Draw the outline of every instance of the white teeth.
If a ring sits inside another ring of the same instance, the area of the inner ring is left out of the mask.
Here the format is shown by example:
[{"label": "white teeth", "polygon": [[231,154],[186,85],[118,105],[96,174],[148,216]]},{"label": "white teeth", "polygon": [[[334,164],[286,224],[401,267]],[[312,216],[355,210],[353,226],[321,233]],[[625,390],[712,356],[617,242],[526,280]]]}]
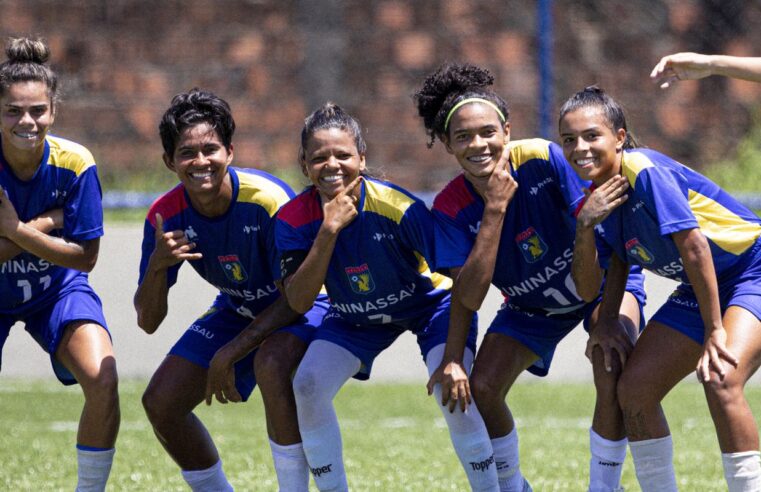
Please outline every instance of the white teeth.
[{"label": "white teeth", "polygon": [[331,183],[336,182],[337,182],[343,179],[343,176],[339,175],[332,175],[328,176],[324,176],[320,178],[323,181]]},{"label": "white teeth", "polygon": [[593,163],[594,159],[592,158],[587,158],[583,159],[577,159],[575,162],[577,166],[585,166]]},{"label": "white teeth", "polygon": [[16,135],[22,138],[34,138],[36,137],[36,133],[26,133],[16,132]]},{"label": "white teeth", "polygon": [[478,163],[482,163],[487,161],[491,159],[491,155],[476,155],[478,156],[474,156],[468,157],[468,160],[472,162]]},{"label": "white teeth", "polygon": [[205,171],[207,172],[197,172],[191,173],[191,177],[198,179],[203,179],[211,176],[213,172],[209,171]]}]

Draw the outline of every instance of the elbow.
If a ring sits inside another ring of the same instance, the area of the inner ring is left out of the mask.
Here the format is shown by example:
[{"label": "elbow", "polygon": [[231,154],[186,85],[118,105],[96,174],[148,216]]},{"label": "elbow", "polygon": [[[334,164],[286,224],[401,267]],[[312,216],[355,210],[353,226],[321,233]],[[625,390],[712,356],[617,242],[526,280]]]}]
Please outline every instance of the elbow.
[{"label": "elbow", "polygon": [[158,323],[152,322],[146,319],[146,318],[142,313],[138,311],[137,320],[138,327],[142,329],[146,334],[152,334],[156,331],[158,327]]},{"label": "elbow", "polygon": [[452,291],[452,302],[456,302],[466,309],[476,313],[480,309],[486,294],[480,295],[479,294],[476,289],[463,289],[459,283],[456,283]]},{"label": "elbow", "polygon": [[477,312],[481,307],[484,298],[479,299],[475,297],[471,298],[467,296],[460,296],[459,299],[460,304],[466,309],[473,312]]},{"label": "elbow", "polygon": [[310,301],[302,296],[288,295],[287,289],[283,294],[283,297],[285,297],[286,304],[290,310],[299,315],[302,315],[309,311],[312,307],[316,298],[316,297]]},{"label": "elbow", "polygon": [[572,278],[577,295],[586,303],[590,303],[597,299],[600,294],[601,284],[601,280],[597,282],[591,281],[588,279],[578,277],[572,274]]}]

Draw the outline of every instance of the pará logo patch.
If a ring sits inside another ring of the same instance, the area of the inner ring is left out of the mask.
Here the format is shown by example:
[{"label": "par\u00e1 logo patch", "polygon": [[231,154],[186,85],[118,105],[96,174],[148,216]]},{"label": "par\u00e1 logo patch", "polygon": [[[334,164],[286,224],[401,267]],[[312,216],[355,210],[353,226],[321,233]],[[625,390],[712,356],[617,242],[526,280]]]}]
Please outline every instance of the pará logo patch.
[{"label": "par\u00e1 logo patch", "polygon": [[227,278],[236,283],[243,283],[248,279],[247,274],[237,255],[225,255],[223,256],[218,256],[218,260]]},{"label": "par\u00e1 logo patch", "polygon": [[368,294],[374,291],[375,285],[367,263],[354,267],[346,267],[345,271],[349,280],[352,290],[358,294]]},{"label": "par\u00e1 logo patch", "polygon": [[649,264],[653,263],[654,259],[653,255],[644,245],[640,244],[637,237],[626,242],[625,246],[628,255],[636,259],[637,263],[644,264]]},{"label": "par\u00e1 logo patch", "polygon": [[534,263],[543,257],[546,253],[548,248],[546,244],[532,226],[527,229],[516,236],[516,242],[523,255],[525,260],[529,263]]}]

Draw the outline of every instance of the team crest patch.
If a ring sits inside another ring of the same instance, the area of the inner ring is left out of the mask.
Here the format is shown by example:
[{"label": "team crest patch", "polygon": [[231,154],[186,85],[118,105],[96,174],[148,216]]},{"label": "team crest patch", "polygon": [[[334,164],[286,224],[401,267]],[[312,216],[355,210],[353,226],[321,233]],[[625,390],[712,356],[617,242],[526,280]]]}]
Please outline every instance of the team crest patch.
[{"label": "team crest patch", "polygon": [[374,291],[375,287],[373,279],[367,264],[363,264],[355,267],[346,267],[345,271],[350,282],[351,287],[354,292],[358,294],[368,294]]},{"label": "team crest patch", "polygon": [[516,236],[516,242],[523,255],[525,260],[529,263],[534,263],[543,257],[546,253],[548,248],[546,244],[532,226],[527,229]]},{"label": "team crest patch", "polygon": [[237,283],[242,283],[246,281],[248,277],[237,255],[226,255],[222,256],[218,256],[218,260],[227,278],[231,281]]},{"label": "team crest patch", "polygon": [[625,246],[628,255],[636,259],[638,264],[650,264],[654,262],[654,257],[652,254],[644,245],[640,244],[637,237],[626,242]]}]

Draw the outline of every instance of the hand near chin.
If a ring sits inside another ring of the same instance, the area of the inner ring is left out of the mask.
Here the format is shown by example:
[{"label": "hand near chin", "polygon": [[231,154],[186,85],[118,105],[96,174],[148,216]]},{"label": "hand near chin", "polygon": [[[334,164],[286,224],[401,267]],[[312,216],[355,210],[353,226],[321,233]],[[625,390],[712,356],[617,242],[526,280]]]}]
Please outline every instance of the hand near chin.
[{"label": "hand near chin", "polygon": [[501,212],[505,211],[510,201],[513,197],[518,187],[518,183],[511,175],[509,163],[509,152],[503,152],[492,173],[487,176],[477,177],[469,173],[467,175],[468,179],[473,185],[477,192],[483,197],[487,207],[496,209]]},{"label": "hand near chin", "polygon": [[626,178],[617,174],[591,192],[585,189],[585,202],[577,217],[577,222],[581,227],[590,228],[604,221],[614,210],[628,199],[626,192],[629,188],[629,184]]},{"label": "hand near chin", "polygon": [[358,176],[343,190],[332,199],[324,203],[323,208],[323,226],[333,233],[336,234],[354,220],[358,214],[357,205],[359,200],[358,198],[357,187],[361,181],[362,177]]}]

